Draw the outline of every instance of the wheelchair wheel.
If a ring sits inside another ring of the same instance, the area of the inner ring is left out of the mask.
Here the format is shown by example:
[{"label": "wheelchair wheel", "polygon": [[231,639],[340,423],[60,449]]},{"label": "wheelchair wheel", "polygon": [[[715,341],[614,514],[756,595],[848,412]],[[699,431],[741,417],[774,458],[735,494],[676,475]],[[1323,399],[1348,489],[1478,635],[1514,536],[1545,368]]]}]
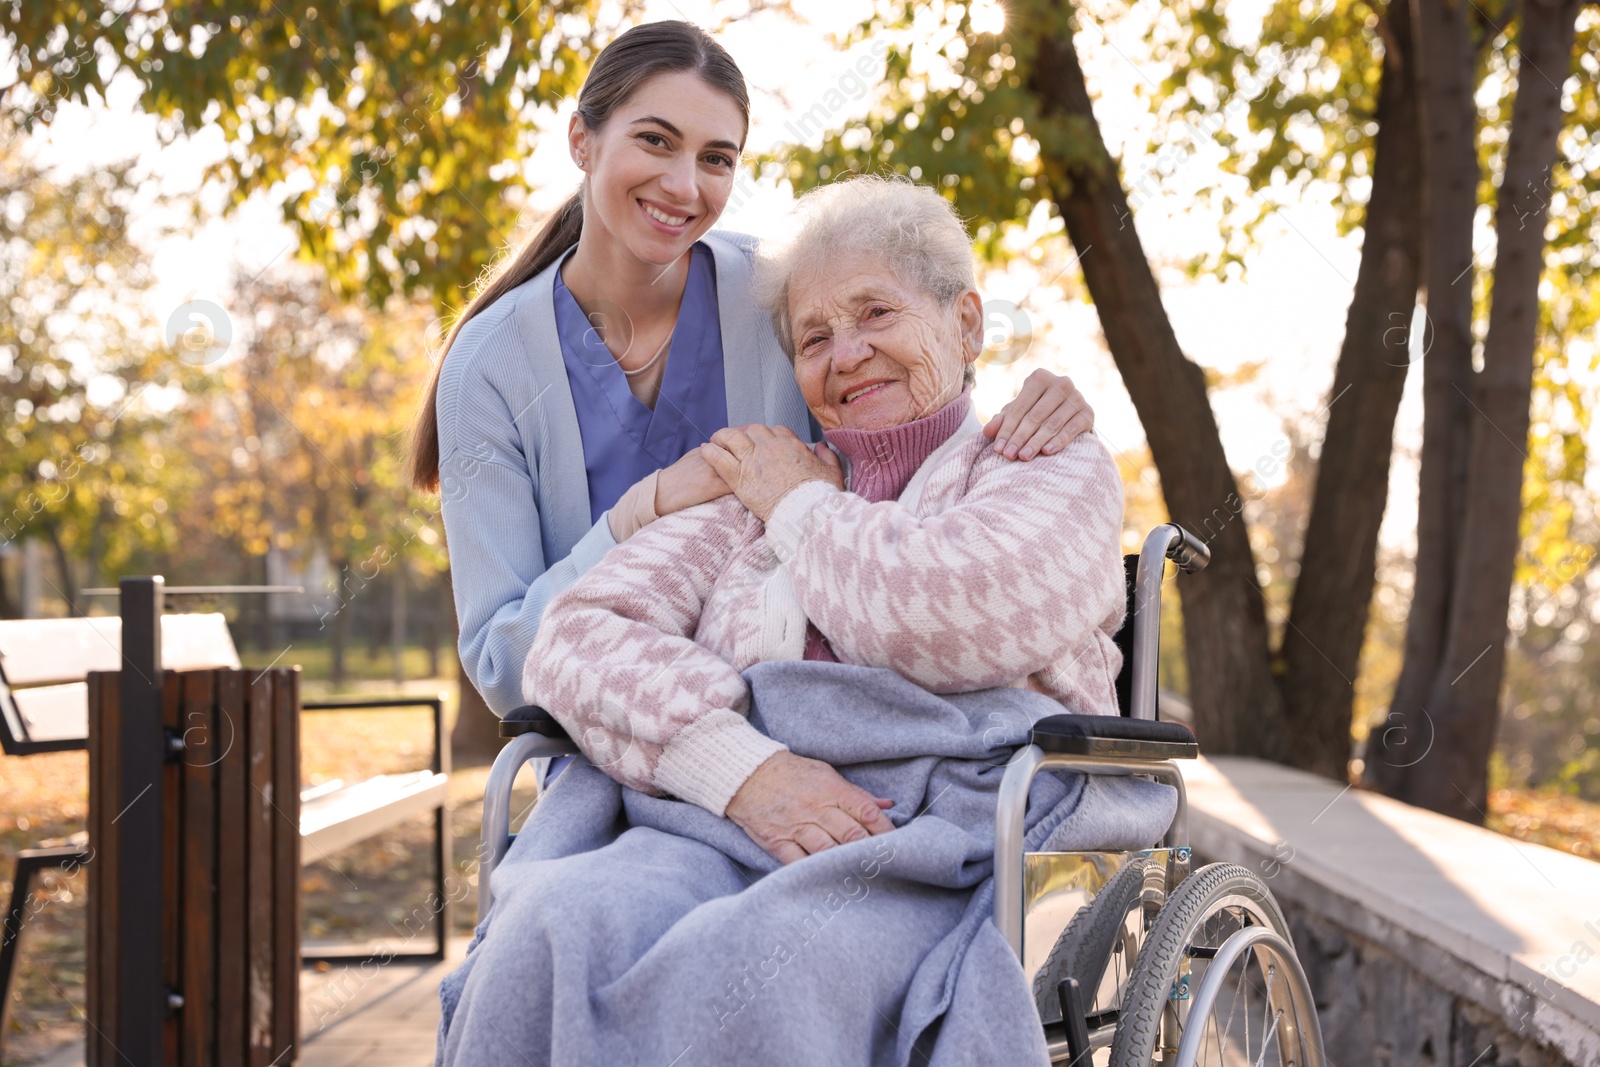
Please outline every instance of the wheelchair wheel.
[{"label": "wheelchair wheel", "polygon": [[[1126,929],[1126,916],[1140,898],[1148,856],[1137,856],[1129,860],[1102,888],[1092,902],[1077,912],[1062,933],[1034,979],[1034,994],[1042,1022],[1061,1022],[1062,1013],[1057,988],[1063,979],[1076,977],[1088,1003],[1084,1005],[1090,1012],[1116,1010],[1120,992],[1128,977],[1138,944]],[[1112,969],[1114,990],[1106,997],[1096,996],[1108,969]]]},{"label": "wheelchair wheel", "polygon": [[1306,978],[1293,952],[1287,923],[1264,883],[1252,871],[1234,864],[1213,864],[1194,873],[1174,893],[1153,924],[1132,973],[1111,1052],[1111,1067],[1272,1065],[1276,1067],[1325,1067],[1319,1026]]}]

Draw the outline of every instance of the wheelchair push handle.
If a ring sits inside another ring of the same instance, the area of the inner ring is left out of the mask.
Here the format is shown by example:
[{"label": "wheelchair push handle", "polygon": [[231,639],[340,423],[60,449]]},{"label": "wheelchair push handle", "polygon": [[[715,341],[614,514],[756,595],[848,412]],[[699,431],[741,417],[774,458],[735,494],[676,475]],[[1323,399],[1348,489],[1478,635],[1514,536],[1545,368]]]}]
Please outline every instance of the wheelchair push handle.
[{"label": "wheelchair push handle", "polygon": [[1166,528],[1172,531],[1171,540],[1165,550],[1166,557],[1174,562],[1186,573],[1192,574],[1204,569],[1210,561],[1209,547],[1195,535],[1175,523],[1167,523]]},{"label": "wheelchair push handle", "polygon": [[1133,606],[1133,630],[1129,718],[1153,720],[1157,718],[1159,624],[1164,566],[1166,560],[1173,560],[1185,573],[1195,573],[1209,564],[1210,552],[1205,543],[1176,523],[1168,522],[1153,528],[1145,538],[1137,565]]}]

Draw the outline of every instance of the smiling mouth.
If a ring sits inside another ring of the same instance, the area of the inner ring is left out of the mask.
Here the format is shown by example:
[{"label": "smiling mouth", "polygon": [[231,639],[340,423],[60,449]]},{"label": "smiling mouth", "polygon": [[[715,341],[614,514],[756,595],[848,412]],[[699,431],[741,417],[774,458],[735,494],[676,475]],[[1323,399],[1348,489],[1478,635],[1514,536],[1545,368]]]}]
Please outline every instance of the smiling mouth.
[{"label": "smiling mouth", "polygon": [[894,383],[890,381],[881,381],[846,393],[841,398],[841,403],[847,405],[862,397]]},{"label": "smiling mouth", "polygon": [[685,216],[672,215],[660,210],[641,200],[639,202],[644,210],[649,216],[665,225],[676,227],[684,225],[694,216],[683,215]]}]

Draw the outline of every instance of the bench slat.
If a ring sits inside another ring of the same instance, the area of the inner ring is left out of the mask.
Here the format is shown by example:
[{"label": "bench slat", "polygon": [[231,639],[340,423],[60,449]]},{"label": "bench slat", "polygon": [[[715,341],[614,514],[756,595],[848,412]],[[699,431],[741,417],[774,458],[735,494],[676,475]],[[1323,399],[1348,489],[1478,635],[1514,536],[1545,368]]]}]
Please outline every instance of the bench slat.
[{"label": "bench slat", "polygon": [[331,793],[303,800],[300,818],[302,864],[316,862],[337,851],[391,827],[414,815],[430,811],[447,801],[448,777],[442,773],[420,771],[406,774],[382,775]]},{"label": "bench slat", "polygon": [[[90,671],[115,671],[120,669],[121,618],[114,616],[88,618],[0,620],[0,652],[7,681],[13,688],[83,681]],[[220,613],[163,615],[162,620],[163,666],[170,671],[242,667],[224,616]]]},{"label": "bench slat", "polygon": [[11,692],[12,697],[22,717],[27,741],[38,742],[68,739],[77,740],[87,737],[88,689],[82,681],[63,685],[55,685]]}]

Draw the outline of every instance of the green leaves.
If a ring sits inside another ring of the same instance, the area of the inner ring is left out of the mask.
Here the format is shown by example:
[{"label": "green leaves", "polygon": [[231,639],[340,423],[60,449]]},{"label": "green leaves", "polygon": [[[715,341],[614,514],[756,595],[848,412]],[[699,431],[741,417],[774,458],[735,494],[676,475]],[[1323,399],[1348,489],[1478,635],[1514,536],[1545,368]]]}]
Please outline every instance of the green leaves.
[{"label": "green leaves", "polygon": [[160,329],[142,311],[142,295],[152,282],[148,262],[127,237],[128,202],[134,188],[127,163],[60,182],[14,157],[0,161],[0,307],[0,434],[0,543],[42,537],[74,555],[84,555],[97,537],[100,560],[113,567],[136,551],[165,543],[171,532],[159,413],[142,400],[188,383],[194,372],[154,343]]},{"label": "green leaves", "polygon": [[[428,295],[438,307],[451,307],[512,234],[526,190],[522,176],[537,113],[575,95],[598,44],[616,29],[593,0],[534,5],[508,0],[466,0],[434,6],[397,3],[285,7],[271,3],[158,5],[146,1],[119,19],[91,0],[64,0],[47,5],[12,5],[0,10],[0,28],[20,58],[21,82],[0,95],[0,103],[23,128],[50,120],[57,99],[89,100],[104,92],[99,66],[85,58],[110,57],[141,81],[144,107],[189,133],[214,122],[229,141],[230,153],[207,175],[222,182],[236,204],[257,190],[283,193],[285,220],[301,233],[304,256],[319,261],[342,293],[367,297],[378,307],[393,293]],[[614,13],[628,19],[638,5],[629,2]],[[433,234],[448,231],[448,247]]]},{"label": "green leaves", "polygon": [[[1026,90],[1016,34],[974,33],[968,4],[929,5],[880,2],[874,16],[854,31],[851,41],[884,40],[886,77],[870,113],[861,125],[829,133],[820,148],[796,147],[783,162],[798,192],[847,172],[898,173],[935,184],[977,222],[982,249],[997,256],[1000,225],[1025,221],[1040,197],[1036,99]],[[1042,4],[1008,4],[1008,19],[1014,22]],[[1072,141],[1071,130],[1050,130],[1045,135]]]}]

